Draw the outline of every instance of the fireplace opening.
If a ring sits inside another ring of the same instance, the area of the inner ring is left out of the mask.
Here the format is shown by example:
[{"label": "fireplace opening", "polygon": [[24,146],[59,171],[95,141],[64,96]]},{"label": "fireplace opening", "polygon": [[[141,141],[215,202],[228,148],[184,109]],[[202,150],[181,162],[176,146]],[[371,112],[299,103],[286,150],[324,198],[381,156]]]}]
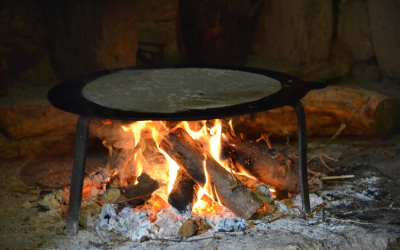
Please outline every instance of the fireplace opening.
[{"label": "fireplace opening", "polygon": [[[108,152],[107,162],[85,176],[83,187],[83,200],[100,203],[102,207],[98,220],[90,218],[89,223],[80,221],[80,226],[99,228],[120,233],[136,241],[146,238],[152,238],[172,236],[188,237],[205,233],[212,228],[224,232],[242,230],[248,227],[248,220],[261,220],[273,214],[282,215],[285,199],[297,196],[300,191],[299,187],[298,164],[296,158],[288,158],[275,151],[269,138],[264,134],[257,140],[246,139],[243,133],[236,133],[231,119],[217,119],[215,120],[172,122],[154,121],[144,121],[132,122],[109,120],[98,120],[91,128],[94,135],[99,138]],[[64,189],[64,206],[68,205],[68,189]],[[277,199],[277,193],[287,193]],[[300,206],[297,213],[302,211]]]},{"label": "fireplace opening", "polygon": [[[113,0],[91,1],[67,0],[14,0],[0,2],[0,245],[5,249],[262,249],[391,249],[399,246],[400,204],[399,136],[400,70],[399,3],[391,0],[312,0],[296,1],[262,0]],[[135,87],[127,86],[126,81],[139,75]],[[182,76],[188,86],[180,86]],[[47,96],[54,86],[56,94]]]}]

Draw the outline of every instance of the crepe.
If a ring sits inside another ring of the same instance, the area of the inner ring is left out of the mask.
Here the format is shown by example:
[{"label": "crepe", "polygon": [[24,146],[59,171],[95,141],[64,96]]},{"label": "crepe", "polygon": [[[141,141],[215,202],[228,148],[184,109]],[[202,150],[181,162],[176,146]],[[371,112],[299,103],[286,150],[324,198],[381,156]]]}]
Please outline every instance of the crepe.
[{"label": "crepe", "polygon": [[280,82],[272,78],[257,74],[240,71],[215,69],[197,68],[184,68],[182,69],[125,70],[122,70],[118,72],[99,78],[94,81],[87,84],[83,89],[83,96],[90,101],[105,107],[119,110],[149,113],[173,113],[196,109],[204,109],[230,106],[247,102],[255,101],[278,92],[281,88]]}]

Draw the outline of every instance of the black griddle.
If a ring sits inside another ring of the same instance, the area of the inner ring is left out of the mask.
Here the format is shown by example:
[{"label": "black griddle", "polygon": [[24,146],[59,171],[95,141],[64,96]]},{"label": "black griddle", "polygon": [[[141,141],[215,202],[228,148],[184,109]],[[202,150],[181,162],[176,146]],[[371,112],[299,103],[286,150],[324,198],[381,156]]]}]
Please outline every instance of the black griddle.
[{"label": "black griddle", "polygon": [[[214,119],[259,112],[284,106],[289,105],[301,99],[309,90],[324,88],[325,84],[305,82],[295,77],[282,73],[266,70],[252,68],[234,67],[220,67],[218,68],[212,67],[214,69],[223,69],[243,71],[263,75],[275,79],[281,83],[282,89],[273,95],[267,96],[257,101],[228,106],[220,108],[194,109],[176,113],[142,113],[129,111],[125,111],[104,107],[88,100],[82,95],[82,91],[85,85],[101,77],[115,73],[121,70],[132,69],[136,68],[127,68],[111,70],[99,72],[65,81],[59,84],[50,90],[48,94],[48,99],[52,105],[64,111],[79,115],[97,118],[135,121],[144,120],[155,120],[182,121]],[[211,67],[189,67],[192,68],[211,68]],[[173,68],[184,68],[175,65]]]}]

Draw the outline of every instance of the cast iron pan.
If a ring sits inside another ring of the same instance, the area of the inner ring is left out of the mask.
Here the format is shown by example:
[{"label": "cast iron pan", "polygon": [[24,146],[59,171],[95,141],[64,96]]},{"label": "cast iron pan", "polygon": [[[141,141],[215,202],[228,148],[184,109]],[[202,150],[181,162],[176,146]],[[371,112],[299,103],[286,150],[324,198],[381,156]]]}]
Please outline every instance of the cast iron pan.
[{"label": "cast iron pan", "polygon": [[[203,109],[194,109],[181,112],[171,113],[149,113],[126,111],[104,107],[88,100],[83,96],[82,91],[85,85],[99,78],[119,71],[125,69],[140,69],[138,68],[123,68],[112,70],[103,71],[87,75],[64,81],[52,88],[48,93],[48,99],[52,105],[64,111],[79,115],[95,118],[123,120],[131,120],[135,121],[144,120],[188,121],[193,120],[206,120],[233,116],[259,112],[293,104],[305,96],[307,92],[311,90],[324,88],[326,85],[322,83],[305,82],[295,77],[282,73],[267,70],[241,67],[219,67],[191,66],[190,68],[207,68],[243,71],[263,75],[275,79],[281,83],[282,89],[274,94],[267,96],[256,101],[249,102],[223,107]],[[169,66],[164,68],[189,68],[181,66]],[[145,68],[149,70],[157,68]]]}]

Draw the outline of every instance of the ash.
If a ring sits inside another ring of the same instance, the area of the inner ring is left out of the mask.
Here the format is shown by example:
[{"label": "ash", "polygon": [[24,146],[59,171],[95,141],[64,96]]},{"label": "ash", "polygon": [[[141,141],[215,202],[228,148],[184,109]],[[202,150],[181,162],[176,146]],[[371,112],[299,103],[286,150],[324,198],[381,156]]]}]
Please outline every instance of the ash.
[{"label": "ash", "polygon": [[[310,204],[313,211],[312,216],[307,218],[301,217],[301,195],[290,198],[294,202],[290,204],[275,200],[276,211],[262,220],[247,221],[236,217],[226,207],[221,207],[214,213],[194,214],[187,211],[183,214],[179,214],[173,207],[168,206],[155,212],[154,207],[156,195],[165,199],[165,190],[158,189],[153,196],[141,209],[126,207],[119,211],[117,205],[105,204],[99,217],[92,228],[80,233],[78,237],[81,241],[101,237],[103,243],[114,245],[113,249],[157,249],[162,247],[166,249],[209,248],[217,247],[223,249],[253,249],[263,245],[267,240],[269,246],[273,246],[277,249],[291,249],[297,245],[296,249],[386,249],[389,243],[395,239],[396,227],[383,229],[369,222],[363,222],[356,216],[366,212],[360,211],[354,214],[345,210],[350,207],[354,209],[355,204],[359,206],[376,202],[376,195],[381,195],[378,188],[373,187],[381,180],[378,178],[363,178],[355,181],[358,185],[338,185],[333,188],[310,195]],[[185,221],[190,220],[205,220],[210,227],[208,231],[186,238],[181,238],[177,236],[180,229]],[[390,207],[389,210],[398,212],[399,208]],[[369,183],[369,188],[363,187],[364,183]],[[321,207],[327,210],[322,214]],[[298,246],[298,242],[302,242],[302,246]],[[240,236],[240,240],[233,238]]]},{"label": "ash", "polygon": [[[324,203],[324,199],[321,197],[314,194],[311,194],[310,197],[310,204],[311,210],[317,209],[316,208],[316,207]],[[294,206],[298,208],[298,209],[302,209],[302,200],[301,195],[297,195],[293,201],[294,202]]]},{"label": "ash", "polygon": [[95,224],[95,230],[109,231],[128,238],[134,242],[140,242],[140,240],[145,238],[154,239],[158,237],[169,237],[176,236],[182,224],[182,220],[177,220],[174,216],[174,211],[170,208],[162,210],[157,213],[157,218],[154,222],[149,219],[155,216],[153,213],[146,209],[134,211],[135,209],[127,207],[118,212],[117,205],[111,204],[105,204],[99,217],[99,218]]},{"label": "ash", "polygon": [[103,237],[109,237],[108,232],[124,237],[128,238],[133,242],[140,242],[146,239],[164,239],[169,238],[173,239],[177,237],[179,229],[182,227],[183,222],[189,219],[200,220],[204,220],[210,227],[212,232],[225,232],[240,231],[245,229],[249,226],[246,221],[237,217],[225,207],[220,207],[220,209],[214,213],[200,214],[192,214],[189,209],[182,214],[169,205],[155,212],[154,205],[154,201],[157,196],[164,198],[164,191],[160,189],[154,192],[152,198],[147,202],[145,206],[139,209],[126,207],[119,211],[117,204],[104,204],[98,219],[94,224],[92,228],[97,233],[101,232]]}]

